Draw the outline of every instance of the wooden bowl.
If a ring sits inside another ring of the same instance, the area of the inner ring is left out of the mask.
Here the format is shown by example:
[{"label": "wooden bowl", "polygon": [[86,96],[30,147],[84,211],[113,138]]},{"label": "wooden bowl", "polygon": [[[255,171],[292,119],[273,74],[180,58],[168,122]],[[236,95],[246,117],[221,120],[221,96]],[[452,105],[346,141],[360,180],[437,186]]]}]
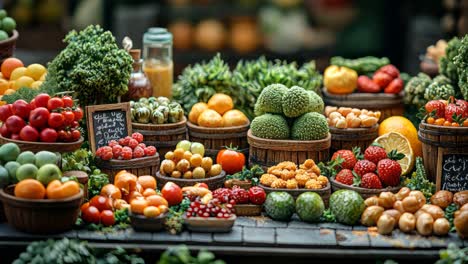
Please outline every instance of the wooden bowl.
[{"label": "wooden bowl", "polygon": [[8,58],[13,56],[15,48],[16,48],[16,42],[19,36],[19,34],[17,30],[13,30],[13,35],[9,38],[0,42],[0,62],[3,62],[4,59]]},{"label": "wooden bowl", "polygon": [[232,188],[235,186],[237,186],[243,189],[248,190],[252,187],[252,182],[249,180],[241,180],[234,179],[230,180],[226,180],[224,183],[224,187],[227,188]]},{"label": "wooden bowl", "polygon": [[234,205],[236,215],[239,216],[257,216],[261,215],[262,209],[263,209],[263,205],[249,204],[238,204]]},{"label": "wooden bowl", "polygon": [[133,229],[141,231],[156,232],[163,230],[167,215],[167,213],[159,215],[158,217],[154,218],[148,218],[142,215],[138,215],[130,213],[130,219]]},{"label": "wooden bowl", "polygon": [[160,161],[158,152],[153,156],[147,156],[139,158],[135,158],[130,160],[118,160],[120,159],[103,160],[99,158],[95,159],[96,166],[104,173],[108,175],[111,183],[113,183],[115,175],[122,170],[126,170],[128,172],[138,176],[147,175],[154,176],[159,169]]},{"label": "wooden bowl", "polygon": [[195,232],[208,232],[212,233],[219,232],[231,232],[232,228],[237,217],[234,215],[227,219],[212,217],[202,218],[204,217],[193,217],[187,218],[185,214],[183,218],[188,229]]},{"label": "wooden bowl", "polygon": [[267,194],[271,192],[286,192],[292,195],[295,200],[298,196],[303,193],[308,192],[314,192],[321,196],[322,199],[325,205],[328,206],[329,198],[331,194],[331,186],[329,181],[327,185],[325,188],[319,189],[307,189],[303,188],[297,189],[275,188],[273,188],[260,184],[258,185],[263,188]]},{"label": "wooden bowl", "polygon": [[7,220],[10,225],[19,230],[29,233],[45,234],[60,233],[72,229],[78,217],[80,211],[80,207],[83,201],[83,191],[80,189],[80,193],[65,199],[42,199],[38,200],[21,198],[13,196],[15,185],[10,185],[4,189],[0,189],[0,199],[3,203]]},{"label": "wooden bowl", "polygon": [[203,183],[207,184],[210,190],[214,190],[218,188],[222,188],[223,187],[226,176],[226,175],[225,171],[222,171],[219,175],[212,177],[200,179],[190,179],[176,178],[164,176],[159,173],[161,172],[157,172],[156,177],[157,182],[159,190],[160,189],[162,189],[164,185],[168,182],[173,182],[177,184],[177,185],[181,187],[192,186],[196,184],[197,183]]},{"label": "wooden bowl", "polygon": [[3,144],[9,143],[13,143],[17,144],[22,151],[31,151],[35,153],[41,151],[46,150],[52,152],[60,152],[58,153],[72,152],[80,148],[85,138],[81,137],[77,142],[58,142],[54,143],[42,142],[32,142],[17,140],[6,138],[0,135],[0,143]]},{"label": "wooden bowl", "polygon": [[342,189],[352,190],[358,192],[362,197],[364,199],[374,196],[378,196],[382,192],[388,192],[396,193],[402,188],[401,186],[395,187],[388,187],[380,189],[369,189],[365,188],[346,185],[336,181],[335,180],[333,176],[330,180],[332,187],[333,191],[341,190]]}]

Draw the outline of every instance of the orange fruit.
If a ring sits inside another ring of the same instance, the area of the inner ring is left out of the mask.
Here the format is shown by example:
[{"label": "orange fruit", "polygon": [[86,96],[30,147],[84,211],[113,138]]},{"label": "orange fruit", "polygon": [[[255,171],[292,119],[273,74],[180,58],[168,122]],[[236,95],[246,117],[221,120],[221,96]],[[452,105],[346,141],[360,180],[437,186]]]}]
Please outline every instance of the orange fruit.
[{"label": "orange fruit", "polygon": [[189,121],[194,124],[198,124],[198,118],[201,114],[201,113],[207,109],[208,109],[208,105],[207,104],[203,102],[200,102],[193,105],[190,112],[188,116]]},{"label": "orange fruit", "polygon": [[219,93],[212,95],[207,104],[209,109],[213,109],[221,115],[230,110],[234,107],[233,101],[231,97],[225,94]]},{"label": "orange fruit", "polygon": [[150,195],[155,195],[157,194],[155,190],[155,189],[148,188],[144,190],[142,194],[145,197],[152,196]]},{"label": "orange fruit", "polygon": [[154,218],[160,215],[161,213],[158,207],[153,206],[149,206],[145,208],[144,209],[143,213],[145,217],[150,218]]},{"label": "orange fruit", "polygon": [[121,191],[115,185],[111,184],[106,184],[106,185],[102,187],[100,194],[103,196],[108,197],[114,199],[121,199],[122,197]]},{"label": "orange fruit", "polygon": [[16,80],[21,77],[26,75],[27,68],[25,67],[19,67],[15,69],[14,69],[11,74],[10,77],[10,81],[12,81]]},{"label": "orange fruit", "polygon": [[159,207],[158,205],[158,209],[159,209],[161,213],[165,213],[169,211],[169,210],[168,206],[164,205],[160,205]]},{"label": "orange fruit", "polygon": [[415,157],[419,156],[420,158],[422,155],[422,147],[421,143],[418,138],[418,134],[416,129],[414,125],[406,118],[402,116],[393,116],[384,120],[380,125],[378,131],[379,137],[390,132],[397,132],[401,134],[408,139],[412,148]]},{"label": "orange fruit", "polygon": [[52,199],[63,199],[77,194],[80,192],[80,188],[78,183],[74,181],[68,181],[62,184],[59,180],[54,180],[48,184],[46,190],[47,194],[47,198]]},{"label": "orange fruit", "polygon": [[137,180],[137,181],[141,186],[144,189],[148,189],[148,188],[152,189],[156,189],[156,180],[153,176],[147,175],[143,175],[145,176],[139,176]]},{"label": "orange fruit", "polygon": [[144,209],[148,206],[148,202],[146,200],[140,199],[135,199],[131,201],[130,205],[130,209],[132,213],[137,214],[142,214],[144,213]]},{"label": "orange fruit", "polygon": [[127,202],[131,202],[132,200],[139,199],[144,199],[144,197],[140,192],[136,191],[133,191],[128,194],[126,196],[124,193],[123,198],[123,199],[127,201]]},{"label": "orange fruit", "polygon": [[28,66],[25,74],[30,77],[37,81],[38,80],[42,77],[41,76],[45,74],[47,70],[46,69],[43,65],[35,63],[36,64],[31,64]]},{"label": "orange fruit", "polygon": [[10,95],[16,92],[14,89],[8,88],[10,89],[7,89],[4,93],[4,95]]},{"label": "orange fruit", "polygon": [[9,79],[11,74],[13,71],[15,69],[19,67],[24,67],[24,65],[22,61],[16,58],[9,58],[5,60],[4,61],[1,66],[0,69],[4,77],[5,78]]},{"label": "orange fruit", "polygon": [[154,206],[159,207],[157,206],[163,205],[168,206],[168,203],[166,199],[159,195],[152,195],[145,198],[148,203],[148,205]]},{"label": "orange fruit", "polygon": [[0,79],[0,94],[4,94],[5,92],[5,91],[9,89],[9,83],[8,81],[4,79]]},{"label": "orange fruit", "polygon": [[33,179],[26,179],[22,181],[21,181],[15,186],[14,193],[16,197],[28,199],[44,199],[46,194],[46,189],[42,183],[37,180]]}]

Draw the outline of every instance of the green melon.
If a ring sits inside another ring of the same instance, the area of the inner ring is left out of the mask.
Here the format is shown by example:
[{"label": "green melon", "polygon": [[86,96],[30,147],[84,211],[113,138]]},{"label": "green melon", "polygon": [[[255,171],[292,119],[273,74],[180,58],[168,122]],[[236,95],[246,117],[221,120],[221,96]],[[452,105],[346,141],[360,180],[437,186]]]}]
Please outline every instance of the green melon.
[{"label": "green melon", "polygon": [[295,209],[295,202],[293,197],[289,193],[285,192],[270,192],[267,196],[264,206],[266,212],[268,216],[275,220],[282,221],[289,221],[294,213]]},{"label": "green melon", "polygon": [[319,220],[325,208],[322,198],[318,194],[314,192],[305,192],[298,196],[296,200],[296,212],[301,220],[307,222],[315,222]]},{"label": "green melon", "polygon": [[365,208],[364,201],[360,194],[354,191],[350,190],[338,190],[331,195],[329,200],[330,208],[331,212],[335,215],[337,222],[349,225],[352,225],[358,222]]}]

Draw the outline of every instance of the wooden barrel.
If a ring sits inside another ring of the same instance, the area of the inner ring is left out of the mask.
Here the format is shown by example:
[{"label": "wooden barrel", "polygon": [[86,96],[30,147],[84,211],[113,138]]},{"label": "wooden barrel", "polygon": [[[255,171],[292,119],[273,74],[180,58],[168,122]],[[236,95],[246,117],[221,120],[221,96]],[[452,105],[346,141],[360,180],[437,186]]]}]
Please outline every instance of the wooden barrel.
[{"label": "wooden barrel", "polygon": [[[458,181],[468,181],[468,168],[462,169],[466,167],[464,164],[468,164],[468,127],[447,127],[432,125],[422,122],[421,122],[418,133],[418,137],[422,144],[423,158],[428,178],[432,181],[437,183],[437,188],[440,189],[444,186],[441,186],[442,176],[446,177],[449,173],[453,177],[459,177]],[[443,174],[443,164],[450,154],[456,158],[459,165],[451,174],[448,167]],[[452,191],[456,191],[455,189],[449,188],[444,188]],[[457,173],[462,173],[458,176],[456,176]]]},{"label": "wooden barrel", "polygon": [[52,152],[60,152],[58,153],[73,152],[80,148],[85,138],[81,137],[78,141],[72,142],[57,142],[53,143],[43,142],[31,142],[6,138],[0,135],[0,145],[8,143],[14,143],[23,151],[31,151],[35,153],[39,152],[44,150]]},{"label": "wooden barrel", "polygon": [[187,121],[185,117],[178,123],[165,124],[155,125],[157,124],[152,124],[132,123],[132,131],[141,133],[144,137],[144,143],[148,146],[155,146],[160,156],[163,157],[169,151],[173,151],[175,148],[178,142],[187,139],[187,129],[186,125]]},{"label": "wooden barrel", "polygon": [[95,162],[97,167],[104,173],[108,175],[111,183],[115,182],[114,181],[114,177],[119,171],[124,170],[128,172],[137,176],[148,175],[155,176],[159,169],[160,161],[159,155],[157,152],[156,155],[128,160],[123,160],[113,159],[106,161],[96,158]]},{"label": "wooden barrel", "polygon": [[215,160],[218,152],[225,147],[231,145],[235,147],[247,157],[248,155],[249,147],[246,136],[249,128],[250,123],[242,126],[226,127],[216,128],[212,128],[202,127],[194,124],[188,121],[187,123],[188,129],[189,140],[193,142],[197,142],[202,143],[205,147],[205,156],[211,157]]},{"label": "wooden barrel", "polygon": [[331,137],[330,132],[325,139],[310,141],[288,140],[277,140],[260,138],[252,135],[251,130],[249,130],[247,134],[248,140],[250,146],[249,157],[249,165],[252,166],[256,164],[260,165],[265,171],[270,167],[284,161],[290,161],[296,164],[301,164],[308,159],[312,159],[317,163],[321,161],[327,161],[329,158],[329,151],[331,144]]},{"label": "wooden barrel", "polygon": [[176,178],[162,175],[160,172],[157,172],[156,175],[157,184],[159,189],[162,189],[167,182],[173,182],[177,184],[178,186],[182,187],[193,186],[198,183],[203,183],[207,184],[209,189],[213,191],[219,188],[222,188],[227,175],[226,175],[225,171],[222,171],[219,175],[211,177],[199,179],[192,179]]},{"label": "wooden barrel", "polygon": [[323,93],[323,98],[326,106],[348,107],[371,110],[372,111],[380,111],[381,113],[380,121],[392,116],[403,116],[404,111],[403,98],[403,94],[368,93],[355,93],[344,95],[339,95],[328,93],[324,88]]},{"label": "wooden barrel", "polygon": [[330,151],[333,153],[338,150],[344,149],[348,149],[350,150],[354,147],[360,147],[364,151],[378,136],[378,124],[377,124],[369,128],[348,128],[342,129],[333,127],[329,127],[331,135],[331,147]]},{"label": "wooden barrel", "polygon": [[352,190],[357,192],[361,195],[363,199],[366,199],[373,196],[379,196],[381,192],[391,192],[396,194],[402,188],[401,186],[393,187],[388,187],[380,189],[371,189],[353,186],[348,185],[335,181],[334,177],[333,176],[330,180],[333,192],[344,189],[347,190]]}]

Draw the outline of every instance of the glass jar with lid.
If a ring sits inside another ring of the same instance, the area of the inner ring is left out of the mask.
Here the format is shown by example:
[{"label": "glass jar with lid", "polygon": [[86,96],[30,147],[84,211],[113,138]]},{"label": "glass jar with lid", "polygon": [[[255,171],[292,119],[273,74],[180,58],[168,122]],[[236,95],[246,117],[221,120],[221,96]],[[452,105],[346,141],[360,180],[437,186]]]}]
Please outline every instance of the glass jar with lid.
[{"label": "glass jar with lid", "polygon": [[153,89],[153,96],[164,96],[170,98],[172,94],[173,71],[172,50],[172,34],[166,31],[162,31],[161,28],[151,28],[144,34],[143,41],[143,54],[144,64],[143,69],[150,82]]}]

